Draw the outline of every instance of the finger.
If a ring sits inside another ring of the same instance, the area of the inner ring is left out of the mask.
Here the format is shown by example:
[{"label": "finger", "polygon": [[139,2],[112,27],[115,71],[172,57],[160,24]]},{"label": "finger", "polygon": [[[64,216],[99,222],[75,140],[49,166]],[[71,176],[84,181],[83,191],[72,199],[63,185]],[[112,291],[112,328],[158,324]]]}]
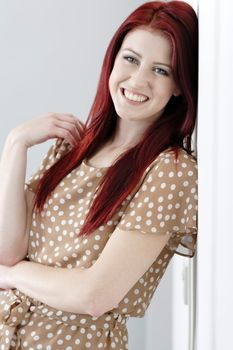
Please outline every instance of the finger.
[{"label": "finger", "polygon": [[85,131],[85,130],[82,126],[78,125],[77,124],[77,128],[80,136],[79,136],[81,140],[83,138]]},{"label": "finger", "polygon": [[[76,117],[73,115],[66,113],[62,113],[64,114],[57,114],[56,117],[56,121],[60,120],[59,121],[59,123],[61,122],[65,122],[69,123],[74,127],[76,128],[76,132],[75,139],[76,137],[79,142],[82,139],[85,131],[85,127],[83,123]],[[65,121],[64,119],[65,117]]]},{"label": "finger", "polygon": [[73,114],[61,113],[54,113],[53,116],[54,117],[58,120],[65,121],[72,123],[76,123],[77,118],[72,115]]},{"label": "finger", "polygon": [[78,118],[74,116],[74,120],[75,126],[77,129],[78,135],[78,139],[81,140],[85,131],[85,127],[83,122],[78,119]]},{"label": "finger", "polygon": [[79,118],[75,117],[76,119],[77,124],[83,128],[85,128],[85,125]]},{"label": "finger", "polygon": [[69,118],[73,118],[71,120],[73,119],[78,126],[79,128],[80,126],[82,130],[83,129],[85,128],[84,124],[79,118],[72,114],[69,114],[65,113],[63,114]]},{"label": "finger", "polygon": [[56,127],[56,131],[55,129],[56,135],[60,138],[64,139],[73,147],[75,147],[77,145],[77,141],[76,139],[69,130],[55,125]]},{"label": "finger", "polygon": [[81,140],[82,136],[82,134],[78,128],[77,125],[75,126],[78,140]]},{"label": "finger", "polygon": [[78,119],[77,124],[82,133],[85,131],[85,127],[83,123],[79,120]]},{"label": "finger", "polygon": [[57,126],[65,128],[70,131],[72,135],[75,139],[76,143],[80,140],[80,134],[76,124],[74,123],[72,123],[64,121],[56,121],[55,124]]},{"label": "finger", "polygon": [[64,117],[66,122],[74,123],[78,126],[79,130],[83,133],[83,132],[85,128],[84,124],[80,119],[75,116],[71,114],[65,113],[60,114],[62,113],[58,114],[54,114],[55,118],[59,120],[64,121]]}]

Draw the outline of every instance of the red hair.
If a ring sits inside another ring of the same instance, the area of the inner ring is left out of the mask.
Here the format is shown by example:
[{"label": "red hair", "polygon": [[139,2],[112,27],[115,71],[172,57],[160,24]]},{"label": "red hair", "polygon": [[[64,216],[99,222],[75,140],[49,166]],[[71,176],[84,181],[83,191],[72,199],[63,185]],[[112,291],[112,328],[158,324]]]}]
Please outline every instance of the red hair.
[{"label": "red hair", "polygon": [[104,144],[113,136],[118,118],[109,90],[108,84],[115,58],[127,33],[140,26],[146,27],[150,30],[162,30],[169,40],[172,46],[172,66],[174,79],[181,92],[179,96],[172,96],[168,102],[161,116],[148,127],[139,143],[119,156],[114,163],[107,170],[102,179],[98,188],[98,194],[92,204],[82,228],[78,236],[88,235],[109,220],[125,198],[133,191],[146,169],[161,152],[169,148],[175,152],[176,159],[180,147],[192,155],[191,144],[191,137],[195,124],[197,111],[198,65],[198,20],[195,12],[190,5],[182,1],[171,1],[167,2],[154,1],[143,4],[130,14],[120,26],[114,35],[106,51],[95,98],[85,124],[85,132],[77,147],[72,149],[44,173],[37,186],[34,207],[40,213],[47,198],[63,178],[75,168],[81,164],[82,160],[92,155],[100,146]]}]

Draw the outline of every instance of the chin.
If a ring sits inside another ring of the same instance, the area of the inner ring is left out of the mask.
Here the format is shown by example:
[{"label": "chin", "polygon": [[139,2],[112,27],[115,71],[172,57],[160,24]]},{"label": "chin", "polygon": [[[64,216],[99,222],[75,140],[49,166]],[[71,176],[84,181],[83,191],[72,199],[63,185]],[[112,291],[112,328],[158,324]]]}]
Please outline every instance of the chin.
[{"label": "chin", "polygon": [[135,117],[136,116],[132,114],[128,115],[121,113],[117,113],[118,117],[122,119],[122,120],[129,121],[137,121],[141,119],[142,121],[142,118],[138,117],[139,118]]}]

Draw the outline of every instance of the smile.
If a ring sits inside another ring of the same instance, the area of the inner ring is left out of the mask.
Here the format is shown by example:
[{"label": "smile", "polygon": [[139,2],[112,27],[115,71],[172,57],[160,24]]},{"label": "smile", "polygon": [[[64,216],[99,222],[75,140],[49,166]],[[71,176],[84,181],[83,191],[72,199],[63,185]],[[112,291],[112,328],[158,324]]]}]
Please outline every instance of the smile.
[{"label": "smile", "polygon": [[145,96],[134,94],[127,90],[123,88],[120,89],[123,97],[130,103],[136,105],[144,103],[149,100],[149,98]]}]

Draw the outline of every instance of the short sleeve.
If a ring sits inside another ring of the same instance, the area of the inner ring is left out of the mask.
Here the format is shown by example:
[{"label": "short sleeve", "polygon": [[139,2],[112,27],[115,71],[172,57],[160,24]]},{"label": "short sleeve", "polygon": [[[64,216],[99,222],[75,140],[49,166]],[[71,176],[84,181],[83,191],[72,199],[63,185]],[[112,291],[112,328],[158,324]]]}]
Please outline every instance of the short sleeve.
[{"label": "short sleeve", "polygon": [[36,188],[39,181],[42,177],[45,171],[51,167],[53,165],[64,155],[70,150],[72,149],[72,148],[68,142],[64,139],[57,138],[55,141],[50,147],[42,160],[42,161],[39,167],[31,177],[25,182],[25,186],[24,189],[27,190],[34,192],[36,191]]},{"label": "short sleeve", "polygon": [[173,153],[166,151],[160,154],[157,160],[147,173],[142,183],[133,196],[126,208],[117,227],[123,230],[136,230],[140,231],[144,234],[172,234],[166,245],[169,250],[182,256],[193,257],[196,249],[197,231],[197,163],[195,159],[185,151],[181,149],[177,162]]}]

